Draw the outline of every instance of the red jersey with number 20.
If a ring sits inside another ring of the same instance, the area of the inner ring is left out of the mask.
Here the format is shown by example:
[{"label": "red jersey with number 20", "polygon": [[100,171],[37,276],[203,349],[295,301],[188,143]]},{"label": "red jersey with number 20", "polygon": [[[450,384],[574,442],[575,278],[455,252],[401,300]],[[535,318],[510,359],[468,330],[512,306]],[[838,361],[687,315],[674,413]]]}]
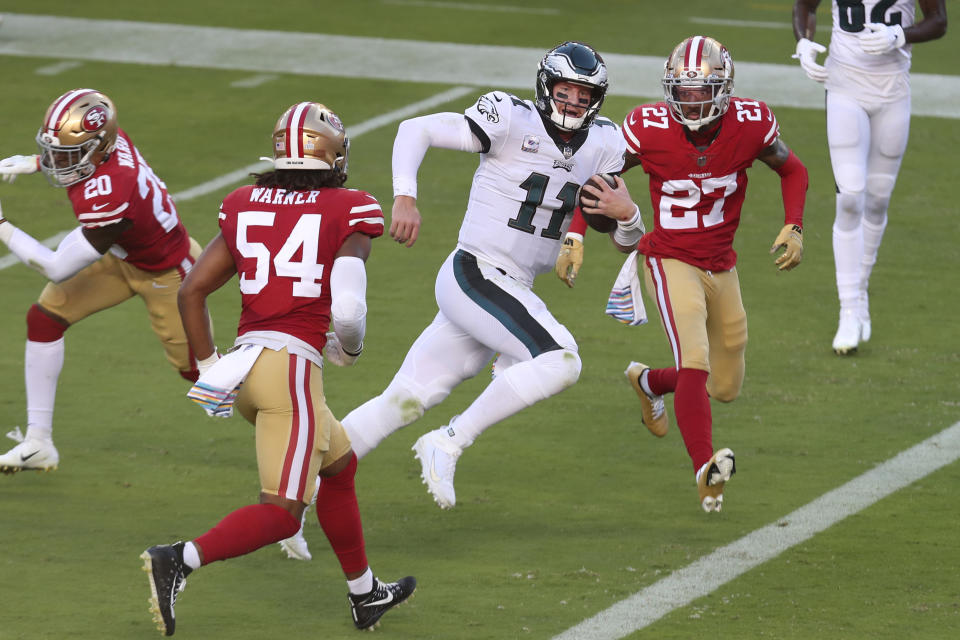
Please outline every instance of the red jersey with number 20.
[{"label": "red jersey with number 20", "polygon": [[330,272],[337,253],[349,235],[360,232],[373,238],[382,236],[384,225],[381,206],[373,196],[364,191],[342,188],[327,188],[305,191],[289,191],[279,188],[245,186],[234,191],[223,200],[219,215],[219,227],[236,265],[242,297],[242,309],[237,336],[253,331],[274,331],[294,336],[322,352],[330,322],[331,295],[329,286]]},{"label": "red jersey with number 20", "polygon": [[747,185],[746,171],[763,150],[771,145],[779,135],[777,120],[764,102],[731,97],[728,111],[721,118],[721,127],[717,136],[704,151],[699,151],[687,137],[683,126],[672,118],[665,103],[640,105],[627,115],[622,129],[627,145],[627,153],[636,156],[649,176],[654,230],[644,235],[637,248],[640,252],[650,257],[673,258],[703,269],[719,271],[733,269],[737,257],[732,245],[739,222]]},{"label": "red jersey with number 20", "polygon": [[78,220],[84,228],[92,229],[111,225],[126,219],[132,221],[132,226],[122,233],[110,252],[140,269],[153,272],[193,264],[189,257],[189,237],[179,218],[165,185],[154,173],[124,131],[119,130],[115,149],[88,179],[68,187],[67,192]]}]

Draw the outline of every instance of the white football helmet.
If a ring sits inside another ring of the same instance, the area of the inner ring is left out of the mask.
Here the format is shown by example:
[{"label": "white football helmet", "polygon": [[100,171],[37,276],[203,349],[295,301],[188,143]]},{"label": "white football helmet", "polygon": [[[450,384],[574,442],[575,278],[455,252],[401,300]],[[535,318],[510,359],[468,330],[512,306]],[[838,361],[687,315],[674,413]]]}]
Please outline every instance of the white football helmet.
[{"label": "white football helmet", "polygon": [[337,115],[323,104],[311,102],[302,102],[294,105],[285,111],[276,124],[273,135],[274,154],[272,159],[275,169],[330,170],[346,176],[348,164],[349,144],[343,124]]},{"label": "white football helmet", "polygon": [[[568,41],[547,52],[539,64],[536,85],[536,105],[539,111],[561,130],[572,131],[588,128],[598,114],[606,93],[608,85],[606,66],[601,56],[590,46],[580,42]],[[558,110],[552,95],[554,84],[565,81],[583,85],[591,90],[592,99],[584,115],[578,118],[571,117]]]},{"label": "white football helmet", "polygon": [[[697,131],[713,122],[727,111],[734,84],[734,66],[728,50],[714,38],[700,36],[693,36],[682,41],[672,52],[665,63],[663,83],[665,99],[673,118],[693,131]],[[709,96],[701,100],[682,100],[679,94],[681,88],[708,89]],[[698,107],[688,114],[683,107]]]},{"label": "white football helmet", "polygon": [[107,96],[93,89],[75,89],[60,96],[49,107],[36,137],[40,152],[40,168],[52,185],[66,187],[84,180],[94,173],[98,165],[105,161],[115,147],[118,133],[117,112],[115,106]]}]

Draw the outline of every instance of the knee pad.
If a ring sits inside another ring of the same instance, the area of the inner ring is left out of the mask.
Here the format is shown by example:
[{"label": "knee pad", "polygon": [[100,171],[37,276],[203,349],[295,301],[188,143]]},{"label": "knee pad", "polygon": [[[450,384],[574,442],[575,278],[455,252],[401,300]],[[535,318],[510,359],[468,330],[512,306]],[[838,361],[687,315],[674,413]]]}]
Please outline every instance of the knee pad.
[{"label": "knee pad", "polygon": [[34,304],[29,309],[26,316],[27,332],[27,339],[34,342],[53,342],[62,338],[69,325],[55,319],[42,310],[38,304]]},{"label": "knee pad", "polygon": [[887,175],[873,175],[868,178],[865,197],[864,212],[865,219],[877,226],[884,224],[889,203],[897,176]]},{"label": "knee pad", "polygon": [[865,193],[862,191],[853,192],[847,191],[838,191],[836,199],[836,217],[835,226],[844,231],[851,231],[859,226],[865,205]]},{"label": "knee pad", "polygon": [[507,369],[502,374],[516,393],[530,405],[553,395],[576,383],[579,377],[582,364],[576,351],[565,349],[548,351],[531,360],[518,363]]}]

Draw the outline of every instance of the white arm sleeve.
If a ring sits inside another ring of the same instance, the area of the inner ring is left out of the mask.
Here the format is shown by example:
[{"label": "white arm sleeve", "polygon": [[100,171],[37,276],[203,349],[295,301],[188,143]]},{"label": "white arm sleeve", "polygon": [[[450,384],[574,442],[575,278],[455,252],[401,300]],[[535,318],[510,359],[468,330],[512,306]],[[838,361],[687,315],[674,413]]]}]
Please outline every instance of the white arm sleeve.
[{"label": "white arm sleeve", "polygon": [[330,274],[331,304],[331,315],[334,331],[344,351],[351,355],[355,355],[361,352],[365,333],[365,321],[367,309],[365,300],[366,288],[366,277],[364,261],[360,258],[349,256],[341,256],[335,260]]},{"label": "white arm sleeve", "polygon": [[65,280],[101,258],[102,254],[95,249],[84,236],[81,227],[77,227],[62,240],[56,250],[52,251],[40,243],[27,233],[6,222],[0,225],[0,238],[22,262],[36,270],[55,283]]},{"label": "white arm sleeve", "polygon": [[403,121],[399,126],[393,149],[392,157],[394,197],[402,195],[416,197],[417,193],[417,173],[427,150],[430,146],[448,149],[475,152],[482,151],[481,142],[474,136],[464,115],[450,112],[442,112]]}]

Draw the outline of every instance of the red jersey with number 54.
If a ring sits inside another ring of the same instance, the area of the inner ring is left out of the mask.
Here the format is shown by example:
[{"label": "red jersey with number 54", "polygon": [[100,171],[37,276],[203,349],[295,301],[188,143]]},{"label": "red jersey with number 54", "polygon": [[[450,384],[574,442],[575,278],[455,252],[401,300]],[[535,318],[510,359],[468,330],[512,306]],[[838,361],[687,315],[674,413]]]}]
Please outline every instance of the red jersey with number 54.
[{"label": "red jersey with number 54", "polygon": [[373,196],[364,191],[342,188],[327,188],[305,191],[289,191],[279,188],[245,186],[234,191],[224,199],[218,216],[221,233],[236,263],[242,297],[242,309],[237,336],[253,331],[274,331],[291,335],[322,351],[329,328],[331,300],[329,281],[334,259],[347,237],[356,232],[375,238],[382,235],[384,226],[381,206]]},{"label": "red jersey with number 54", "polygon": [[119,130],[115,149],[104,163],[98,166],[90,178],[68,187],[67,192],[78,220],[84,228],[93,229],[118,223],[126,218],[133,223],[119,238],[110,251],[116,256],[141,269],[154,272],[182,266],[189,257],[189,236],[181,222],[164,183],[156,176],[124,131]]},{"label": "red jersey with number 54", "polygon": [[676,259],[707,270],[729,270],[735,266],[737,257],[732,245],[739,222],[747,185],[746,171],[758,156],[777,139],[779,133],[777,120],[764,102],[731,97],[728,110],[721,118],[720,132],[705,150],[699,151],[687,137],[684,127],[672,118],[665,103],[640,105],[627,115],[622,129],[627,145],[627,153],[636,156],[649,176],[654,229],[641,239],[637,249],[646,256]]}]

